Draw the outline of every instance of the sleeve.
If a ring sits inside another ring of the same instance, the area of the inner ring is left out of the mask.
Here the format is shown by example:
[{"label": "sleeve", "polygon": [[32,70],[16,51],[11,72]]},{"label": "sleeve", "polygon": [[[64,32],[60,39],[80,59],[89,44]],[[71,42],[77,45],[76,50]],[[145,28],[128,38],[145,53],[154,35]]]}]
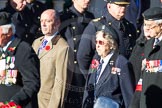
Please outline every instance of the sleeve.
[{"label": "sleeve", "polygon": [[56,62],[56,67],[55,65],[56,71],[56,73],[54,82],[54,86],[52,90],[50,101],[48,107],[49,108],[62,108],[63,106],[64,100],[65,102],[66,88],[66,84],[69,77],[70,77],[72,76],[68,75],[67,69],[70,67],[68,67],[69,59],[69,47],[67,47],[61,48],[60,46],[60,51],[57,55]]},{"label": "sleeve", "polygon": [[82,73],[85,75],[88,73],[88,70],[92,59],[95,53],[95,38],[96,30],[95,26],[92,21],[91,21],[85,29],[82,35],[82,36],[79,46],[77,54],[77,57],[78,63]]},{"label": "sleeve", "polygon": [[40,84],[40,65],[39,60],[33,49],[28,45],[26,44],[20,44],[16,51],[17,54],[16,55],[17,60],[15,61],[18,66],[18,70],[20,73],[22,77],[22,82],[23,86],[21,90],[12,97],[11,100],[22,106],[27,104],[32,100],[33,96],[37,96],[38,90],[39,92]]},{"label": "sleeve", "polygon": [[135,86],[132,74],[131,73],[129,67],[129,62],[123,57],[121,55],[119,60],[123,62],[118,64],[120,69],[121,69],[121,73],[120,71],[121,75],[120,73],[119,77],[121,90],[124,101],[125,108],[128,108],[128,104],[129,105],[131,100],[133,96]]}]

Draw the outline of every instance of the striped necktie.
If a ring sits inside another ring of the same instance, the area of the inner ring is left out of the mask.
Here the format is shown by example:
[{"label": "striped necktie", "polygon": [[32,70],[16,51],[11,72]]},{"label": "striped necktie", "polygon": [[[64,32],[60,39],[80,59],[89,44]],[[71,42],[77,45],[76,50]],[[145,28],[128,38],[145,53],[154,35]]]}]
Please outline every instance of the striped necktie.
[{"label": "striped necktie", "polygon": [[38,50],[38,56],[39,54],[43,48],[45,48],[46,45],[48,41],[45,39],[44,39],[41,45]]},{"label": "striped necktie", "polygon": [[98,79],[102,69],[102,65],[104,62],[105,61],[101,60],[96,73],[96,84]]}]

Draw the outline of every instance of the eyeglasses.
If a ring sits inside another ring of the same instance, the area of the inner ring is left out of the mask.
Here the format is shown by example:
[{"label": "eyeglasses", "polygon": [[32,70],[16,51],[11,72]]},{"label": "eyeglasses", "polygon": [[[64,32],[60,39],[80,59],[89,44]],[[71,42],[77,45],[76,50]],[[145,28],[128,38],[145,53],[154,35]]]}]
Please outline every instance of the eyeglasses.
[{"label": "eyeglasses", "polygon": [[143,25],[149,29],[153,29],[158,26],[159,26],[159,24],[155,25],[149,24],[145,24]]},{"label": "eyeglasses", "polygon": [[103,41],[99,40],[97,41],[96,39],[95,43],[101,45],[107,44]]}]

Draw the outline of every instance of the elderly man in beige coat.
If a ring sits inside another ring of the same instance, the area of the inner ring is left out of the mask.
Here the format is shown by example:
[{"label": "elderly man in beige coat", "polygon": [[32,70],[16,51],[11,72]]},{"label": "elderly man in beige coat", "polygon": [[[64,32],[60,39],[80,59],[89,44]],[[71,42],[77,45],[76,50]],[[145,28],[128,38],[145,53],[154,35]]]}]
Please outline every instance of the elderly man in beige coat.
[{"label": "elderly man in beige coat", "polygon": [[63,105],[67,94],[67,90],[68,90],[66,85],[69,84],[70,84],[71,77],[72,77],[68,70],[69,68],[70,70],[69,64],[70,66],[69,53],[69,47],[65,40],[58,35],[58,29],[60,25],[60,22],[58,14],[55,10],[51,9],[47,9],[49,10],[45,10],[41,15],[40,21],[41,23],[41,29],[44,36],[41,37],[35,40],[33,44],[33,47],[36,53],[37,53],[40,60],[40,67],[41,85],[40,90],[38,94],[38,100],[39,108],[63,108]]}]

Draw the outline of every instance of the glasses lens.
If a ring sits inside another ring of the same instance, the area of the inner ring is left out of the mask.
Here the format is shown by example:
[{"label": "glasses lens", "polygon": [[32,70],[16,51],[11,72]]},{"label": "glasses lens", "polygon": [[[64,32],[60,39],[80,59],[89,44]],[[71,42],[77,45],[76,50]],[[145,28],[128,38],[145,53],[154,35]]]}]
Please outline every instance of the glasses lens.
[{"label": "glasses lens", "polygon": [[104,45],[104,42],[100,40],[95,42],[97,43],[95,44]]}]

